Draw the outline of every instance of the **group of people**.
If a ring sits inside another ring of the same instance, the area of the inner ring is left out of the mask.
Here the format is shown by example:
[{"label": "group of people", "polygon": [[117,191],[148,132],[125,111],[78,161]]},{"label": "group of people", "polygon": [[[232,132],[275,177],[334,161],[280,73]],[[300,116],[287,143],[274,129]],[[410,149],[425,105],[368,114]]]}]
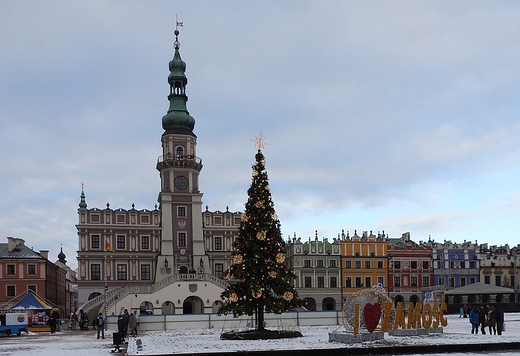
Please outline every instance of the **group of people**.
[{"label": "group of people", "polygon": [[471,310],[469,314],[469,320],[472,326],[471,334],[478,334],[480,328],[482,334],[486,334],[485,329],[487,325],[490,336],[491,335],[502,335],[502,331],[504,330],[504,314],[499,306],[490,306],[489,303],[486,307],[480,306],[474,306]]},{"label": "group of people", "polygon": [[137,328],[139,324],[139,315],[137,312],[129,314],[128,309],[125,309],[123,314],[118,316],[118,330],[123,340],[129,332],[131,336],[138,336]]}]

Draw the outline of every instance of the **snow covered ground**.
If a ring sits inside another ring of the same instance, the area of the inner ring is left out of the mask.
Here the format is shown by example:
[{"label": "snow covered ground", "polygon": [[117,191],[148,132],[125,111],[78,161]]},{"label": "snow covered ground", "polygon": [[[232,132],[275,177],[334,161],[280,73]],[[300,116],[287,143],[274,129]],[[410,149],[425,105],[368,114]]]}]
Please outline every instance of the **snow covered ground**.
[{"label": "snow covered ground", "polygon": [[[347,345],[328,342],[328,333],[335,331],[339,332],[343,331],[343,327],[333,326],[302,327],[303,338],[265,341],[238,341],[220,340],[219,336],[223,330],[209,329],[196,329],[180,331],[157,332],[147,332],[139,337],[143,345],[143,350],[138,352],[135,338],[131,338],[128,347],[128,355],[155,355],[173,353],[230,352],[246,350],[272,350],[305,349],[342,348]],[[54,334],[37,334],[33,333],[19,337],[0,338],[0,355],[14,355],[12,356],[79,354],[92,355],[109,354],[113,348],[112,341],[113,330],[106,331],[106,339],[96,339],[95,330],[73,332],[65,331]],[[520,342],[520,313],[505,314],[506,320],[506,330],[502,336],[487,335],[472,335],[469,320],[453,315],[448,316],[448,326],[444,328],[444,334],[421,337],[393,337],[386,335],[384,341],[352,345],[359,347],[402,345],[412,345],[482,343]],[[501,351],[492,354],[496,356],[510,356],[520,354],[520,350],[510,353]],[[450,353],[450,356],[456,356],[469,355],[463,353]]]}]

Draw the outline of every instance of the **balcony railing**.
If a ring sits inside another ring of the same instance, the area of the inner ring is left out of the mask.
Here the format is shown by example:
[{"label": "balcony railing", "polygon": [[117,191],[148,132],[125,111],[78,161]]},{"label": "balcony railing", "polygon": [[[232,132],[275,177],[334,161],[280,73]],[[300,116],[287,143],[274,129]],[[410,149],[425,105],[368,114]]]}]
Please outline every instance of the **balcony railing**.
[{"label": "balcony railing", "polygon": [[176,162],[180,165],[188,163],[186,164],[202,165],[202,159],[196,156],[192,155],[191,155],[166,154],[168,155],[163,155],[158,157],[158,159],[157,164],[169,162]]}]

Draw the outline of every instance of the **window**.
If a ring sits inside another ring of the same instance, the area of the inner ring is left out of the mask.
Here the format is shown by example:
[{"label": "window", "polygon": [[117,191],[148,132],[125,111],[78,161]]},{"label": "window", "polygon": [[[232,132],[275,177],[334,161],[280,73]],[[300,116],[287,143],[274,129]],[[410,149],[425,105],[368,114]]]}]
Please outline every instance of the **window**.
[{"label": "window", "polygon": [[411,287],[416,287],[418,286],[417,281],[417,277],[413,277],[413,276],[410,278],[411,282]]},{"label": "window", "polygon": [[472,269],[476,268],[476,262],[474,261],[470,261],[469,264],[470,268]]},{"label": "window", "polygon": [[335,277],[330,277],[330,281],[329,279],[330,284],[330,288],[337,288],[337,278]]},{"label": "window", "polygon": [[182,146],[178,146],[176,149],[176,159],[178,160],[182,160],[183,158],[183,148]]},{"label": "window", "polygon": [[490,276],[485,276],[484,283],[489,285],[490,283]]},{"label": "window", "polygon": [[118,264],[117,267],[117,280],[127,280],[127,266],[123,264]]},{"label": "window", "polygon": [[365,261],[364,266],[365,264],[365,269],[369,269],[371,268],[371,264],[370,261]]},{"label": "window", "polygon": [[7,286],[7,296],[10,297],[14,297],[16,294],[15,286]]},{"label": "window", "polygon": [[400,269],[400,261],[394,261],[394,269]]},{"label": "window", "polygon": [[117,235],[117,249],[125,249],[125,236],[123,235]]},{"label": "window", "polygon": [[346,277],[345,280],[345,287],[347,288],[351,288],[352,286],[352,281],[351,277]]},{"label": "window", "polygon": [[463,276],[460,280],[460,285],[461,287],[466,285],[466,278],[464,277]]},{"label": "window", "polygon": [[400,287],[401,285],[401,281],[400,277],[394,277],[394,287]]},{"label": "window", "polygon": [[141,249],[146,250],[148,250],[150,247],[150,241],[149,236],[142,236],[141,239]]},{"label": "window", "polygon": [[36,265],[32,264],[29,264],[28,267],[28,274],[36,274]]},{"label": "window", "polygon": [[186,247],[186,233],[182,232],[178,234],[178,246],[181,247]]},{"label": "window", "polygon": [[309,260],[304,260],[304,267],[311,267],[311,261]]},{"label": "window", "polygon": [[410,266],[410,267],[412,270],[416,270],[417,268],[417,261],[411,261]]},{"label": "window", "polygon": [[151,278],[150,269],[150,265],[148,264],[145,264],[141,265],[141,280],[150,280]]},{"label": "window", "polygon": [[495,285],[497,286],[501,286],[501,276],[495,276]]},{"label": "window", "polygon": [[356,288],[360,288],[363,287],[362,280],[362,278],[360,277],[355,277],[355,284]]},{"label": "window", "polygon": [[425,276],[427,277],[423,277],[422,282],[422,287],[428,287],[429,285],[429,277]]},{"label": "window", "polygon": [[99,235],[92,235],[91,238],[91,248],[94,249],[99,249],[100,247],[100,240]]},{"label": "window", "polygon": [[7,274],[10,275],[14,275],[15,273],[15,265],[13,264],[8,264],[7,267]]},{"label": "window", "polygon": [[91,280],[101,280],[101,265],[99,264],[92,264],[91,267]]},{"label": "window", "polygon": [[460,268],[466,268],[466,265],[465,261],[460,261]]},{"label": "window", "polygon": [[329,266],[332,267],[336,267],[336,260],[330,260],[329,262]]},{"label": "window", "polygon": [[361,261],[355,261],[355,267],[356,269],[360,269],[361,267]]},{"label": "window", "polygon": [[312,287],[311,282],[311,277],[305,277],[304,280],[305,286],[306,288],[310,288]]},{"label": "window", "polygon": [[222,250],[222,237],[215,237],[214,240],[214,249],[217,250]]},{"label": "window", "polygon": [[345,261],[345,267],[346,269],[350,269],[351,267],[351,261]]},{"label": "window", "polygon": [[476,278],[474,277],[470,277],[470,284],[472,284],[476,283]]},{"label": "window", "polygon": [[384,277],[377,277],[378,286],[379,285],[384,286]]},{"label": "window", "polygon": [[429,265],[428,261],[423,261],[422,265],[423,263],[423,269],[429,269]]},{"label": "window", "polygon": [[439,277],[438,281],[438,285],[445,285],[445,281],[444,277]]},{"label": "window", "polygon": [[377,261],[377,267],[378,269],[382,269],[384,268],[384,264],[383,261]]},{"label": "window", "polygon": [[185,217],[186,215],[186,208],[183,206],[179,206],[177,210],[178,210],[177,213],[178,217]]},{"label": "window", "polygon": [[371,287],[372,283],[371,282],[371,277],[365,277],[365,286],[367,287]]},{"label": "window", "polygon": [[317,267],[323,267],[323,260],[317,260]]},{"label": "window", "polygon": [[322,288],[326,287],[324,285],[324,277],[318,277],[318,288]]},{"label": "window", "polygon": [[456,278],[453,277],[449,278],[449,286],[450,288],[454,288],[455,286],[455,279]]},{"label": "window", "polygon": [[222,279],[223,277],[223,264],[221,263],[216,263],[215,266],[215,276],[218,278]]},{"label": "window", "polygon": [[30,290],[34,292],[35,293],[37,293],[36,288],[36,286],[34,285],[29,285],[28,288],[28,290]]}]

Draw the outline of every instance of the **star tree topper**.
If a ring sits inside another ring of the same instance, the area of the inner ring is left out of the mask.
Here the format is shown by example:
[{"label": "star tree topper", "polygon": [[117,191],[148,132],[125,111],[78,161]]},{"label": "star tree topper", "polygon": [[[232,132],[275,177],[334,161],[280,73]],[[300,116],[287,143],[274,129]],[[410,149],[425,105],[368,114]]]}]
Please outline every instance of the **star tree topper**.
[{"label": "star tree topper", "polygon": [[259,136],[255,136],[255,139],[250,139],[250,141],[255,142],[255,145],[260,152],[264,147],[265,145],[269,145],[269,144],[265,142],[265,138],[260,131],[260,132]]}]

